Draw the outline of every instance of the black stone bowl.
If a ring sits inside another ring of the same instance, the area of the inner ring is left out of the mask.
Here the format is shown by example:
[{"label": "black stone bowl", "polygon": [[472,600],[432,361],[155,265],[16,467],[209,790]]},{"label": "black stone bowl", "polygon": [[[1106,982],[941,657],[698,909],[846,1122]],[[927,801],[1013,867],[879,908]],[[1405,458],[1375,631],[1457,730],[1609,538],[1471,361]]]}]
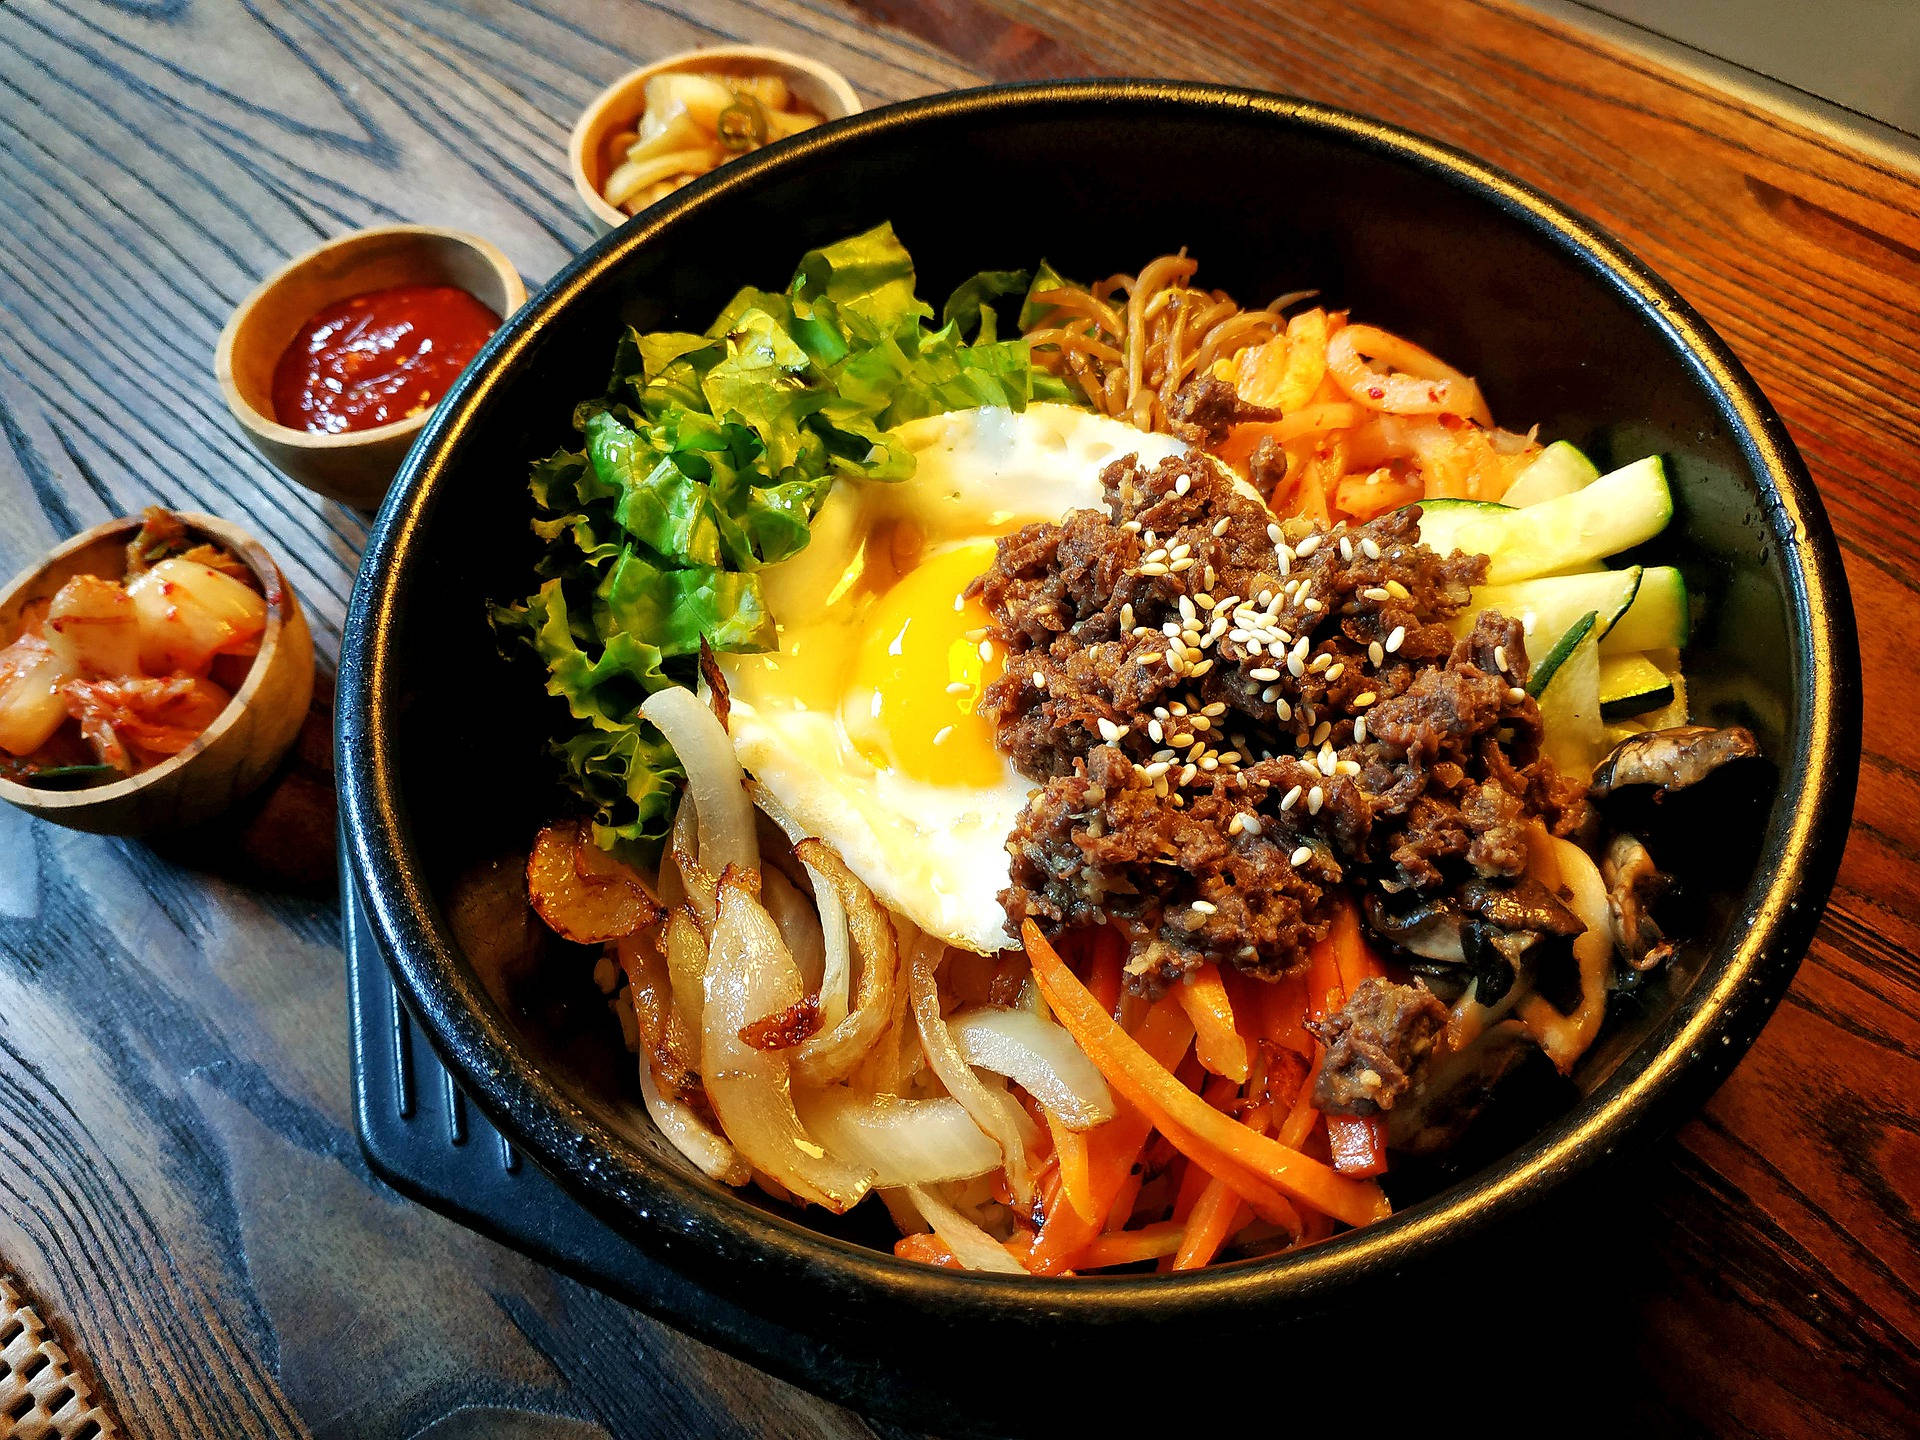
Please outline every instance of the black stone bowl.
[{"label": "black stone bowl", "polygon": [[[1270,1388],[1281,1359],[1318,1364],[1288,1335],[1338,1336],[1344,1318],[1426,1311],[1444,1264],[1505,1268],[1516,1218],[1626,1144],[1670,1130],[1745,1052],[1794,974],[1831,885],[1849,822],[1859,747],[1858,650],[1844,576],[1823,509],[1780,420],[1727,348],[1664,282],[1592,224],[1468,156],[1367,119],[1279,97],[1199,85],[1096,81],[954,93],[853,117],[717,171],[593,246],[511,319],[442,405],[408,458],[379,516],[355,587],[339,677],[338,759],[353,869],[397,982],[450,1068],[497,1126],[599,1216],[697,1284],[712,1301],[660,1299],[667,1318],[833,1398],[948,1431],[1038,1428],[1144,1402],[1124,1367],[1139,1352],[1162,1374],[1186,1360]],[[1582,444],[1600,462],[1666,455],[1679,514],[1649,556],[1682,565],[1704,606],[1687,659],[1696,717],[1748,722],[1778,769],[1772,790],[1724,827],[1737,867],[1702,908],[1703,933],[1668,977],[1622,1002],[1563,1097],[1464,1162],[1398,1179],[1393,1220],[1286,1257],[1192,1273],[1047,1281],[955,1274],[895,1261],[872,1207],[824,1226],[706,1182],[655,1137],[635,1107],[631,1068],[578,959],[542,954],[515,909],[448,897],[489,860],[506,876],[555,802],[539,679],[496,655],[485,607],[532,590],[527,463],[574,442],[570,410],[603,386],[621,327],[702,329],[739,285],[781,286],[803,250],[891,220],[935,302],[972,271],[1052,261],[1066,275],[1103,276],[1184,245],[1201,261],[1200,281],[1251,301],[1303,287],[1434,350],[1480,379],[1497,418]]]}]

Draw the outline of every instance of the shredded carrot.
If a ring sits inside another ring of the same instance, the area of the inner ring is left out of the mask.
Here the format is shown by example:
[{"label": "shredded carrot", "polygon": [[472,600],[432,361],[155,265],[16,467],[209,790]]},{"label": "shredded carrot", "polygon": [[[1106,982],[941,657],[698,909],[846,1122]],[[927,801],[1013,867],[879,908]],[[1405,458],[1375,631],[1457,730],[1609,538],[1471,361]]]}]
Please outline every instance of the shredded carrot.
[{"label": "shredded carrot", "polygon": [[[1188,1161],[1177,1193],[1173,1218],[1184,1221],[1201,1194],[1213,1177],[1202,1166]],[[1208,1103],[1224,1111],[1239,1095],[1239,1087],[1219,1076],[1208,1079],[1202,1093]]]},{"label": "shredded carrot", "polygon": [[1139,1263],[1172,1255],[1181,1248],[1186,1227],[1172,1221],[1163,1221],[1134,1230],[1114,1230],[1096,1237],[1087,1247],[1076,1269],[1094,1269]]},{"label": "shredded carrot", "polygon": [[1124,943],[1117,931],[1108,928],[1098,931],[1091,944],[1088,965],[1088,987],[1108,1014],[1114,1014],[1122,992],[1124,954]]},{"label": "shredded carrot", "polygon": [[[1072,1269],[1080,1254],[1101,1230],[1101,1224],[1140,1156],[1152,1129],[1151,1120],[1123,1096],[1116,1096],[1116,1118],[1082,1134],[1088,1151],[1090,1217],[1070,1203],[1057,1203],[1045,1210],[1043,1222],[1030,1254],[1022,1260],[1034,1274],[1057,1275]],[[1176,1008],[1169,1013],[1156,1008],[1148,1011],[1132,1040],[1165,1072],[1179,1064],[1192,1038],[1191,1028]]]},{"label": "shredded carrot", "polygon": [[[1301,1200],[1357,1227],[1390,1214],[1384,1195],[1370,1182],[1353,1180],[1228,1118],[1185,1087],[1136,1040],[1115,1026],[1030,920],[1023,925],[1023,937],[1035,975],[1059,1022],[1067,1028],[1115,1090],[1132,1102],[1169,1141],[1248,1200],[1258,1214],[1282,1224],[1293,1206],[1271,1204],[1276,1191],[1284,1198]],[[1151,1008],[1147,1024],[1170,1013],[1185,1022],[1177,1007],[1162,1001]]]},{"label": "shredded carrot", "polygon": [[931,1233],[917,1233],[902,1237],[894,1243],[894,1252],[897,1257],[952,1270],[964,1270],[964,1266],[943,1241]]},{"label": "shredded carrot", "polygon": [[1098,1222],[1098,1208],[1092,1193],[1088,1140],[1085,1133],[1068,1129],[1050,1113],[1046,1111],[1047,1125],[1052,1135],[1058,1164],[1058,1186],[1067,1203],[1088,1223]]},{"label": "shredded carrot", "polygon": [[1136,1161],[1122,1181],[1118,1191],[1104,1219],[1104,1228],[1109,1232],[1123,1230],[1130,1221],[1144,1181],[1146,1167],[1143,1161]]},{"label": "shredded carrot", "polygon": [[1397,477],[1384,467],[1365,474],[1351,474],[1341,480],[1335,491],[1333,503],[1336,509],[1360,521],[1366,521],[1424,498],[1424,487],[1418,478]]},{"label": "shredded carrot", "polygon": [[1235,1028],[1235,1014],[1218,967],[1213,962],[1204,962],[1174,988],[1174,994],[1196,1031],[1195,1054],[1206,1070],[1240,1084],[1248,1077],[1248,1049],[1245,1041]]}]

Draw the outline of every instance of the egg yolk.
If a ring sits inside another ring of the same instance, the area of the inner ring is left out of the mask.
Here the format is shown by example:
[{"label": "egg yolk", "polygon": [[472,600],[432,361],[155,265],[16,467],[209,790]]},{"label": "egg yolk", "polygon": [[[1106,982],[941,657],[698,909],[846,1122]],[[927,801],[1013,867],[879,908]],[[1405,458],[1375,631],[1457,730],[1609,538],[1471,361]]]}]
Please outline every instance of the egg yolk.
[{"label": "egg yolk", "polygon": [[993,563],[995,546],[990,542],[965,544],[927,556],[874,599],[861,627],[863,632],[841,708],[841,723],[859,754],[877,768],[890,768],[929,785],[989,787],[1004,778],[1005,763],[994,748],[992,722],[976,711],[983,689],[1004,669],[1004,654],[985,638],[989,619],[980,601],[964,597],[967,586]]}]

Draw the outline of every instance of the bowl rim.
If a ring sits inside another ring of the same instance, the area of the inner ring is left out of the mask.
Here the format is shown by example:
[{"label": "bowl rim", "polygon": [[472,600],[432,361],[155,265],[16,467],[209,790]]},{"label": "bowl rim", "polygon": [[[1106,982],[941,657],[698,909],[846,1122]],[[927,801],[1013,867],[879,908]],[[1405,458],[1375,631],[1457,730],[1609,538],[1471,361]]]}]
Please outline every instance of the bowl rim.
[{"label": "bowl rim", "polygon": [[510,303],[500,320],[503,326],[526,302],[525,282],[503,251],[482,236],[451,228],[424,224],[400,223],[358,228],[334,236],[290,258],[259,281],[232,310],[217,339],[212,362],[216,380],[229,411],[243,427],[261,439],[285,448],[313,451],[349,450],[386,443],[420,432],[438,407],[437,403],[421,413],[365,429],[331,433],[315,432],[288,426],[252,404],[241,391],[234,376],[233,351],[242,324],[270,293],[301,271],[334,251],[372,239],[394,237],[417,239],[431,238],[456,242],[474,251],[493,271]]},{"label": "bowl rim", "polygon": [[[1150,1311],[1161,1321],[1229,1304],[1276,1313],[1321,1301],[1351,1279],[1400,1270],[1432,1248],[1479,1234],[1622,1149],[1662,1133],[1716,1086],[1744,1053],[1795,974],[1827,897],[1848,832],[1860,749],[1858,640],[1838,548],[1819,498],[1781,419],[1725,344],[1667,283],[1600,227],[1516,178],[1458,149],[1357,113],[1270,92],[1199,82],[1088,79],[947,91],[836,121],[709,173],[579,255],[499,332],[434,413],[376,519],[353,591],[340,664],[336,738],[348,859],[384,956],[436,1049],[500,1130],[546,1166],[577,1199],[644,1250],[725,1295],[784,1276],[818,1283],[826,1266],[864,1299],[937,1309],[953,1324],[1032,1307],[1052,1318],[1099,1325]],[[416,864],[390,749],[394,588],[444,481],[443,458],[545,319],[684,215],[780,170],[873,136],[1012,109],[1095,111],[1121,105],[1169,113],[1248,113],[1429,171],[1516,219],[1597,275],[1661,334],[1717,408],[1760,487],[1761,508],[1788,567],[1787,603],[1801,713],[1767,830],[1767,861],[1729,925],[1730,946],[1592,1096],[1497,1161],[1386,1221],[1290,1254],[1179,1274],[1051,1279],[942,1271],[834,1238],[715,1190],[706,1180],[643,1157],[548,1078],[513,1059],[509,1028],[460,954]],[[815,1388],[833,1383],[761,1351],[754,1359]],[[724,1329],[682,1310],[673,1319],[728,1343]]]},{"label": "bowl rim", "polygon": [[608,227],[619,228],[634,218],[608,203],[589,180],[585,162],[588,136],[596,121],[638,84],[658,74],[677,72],[706,61],[747,60],[804,73],[823,83],[838,103],[839,113],[824,116],[827,123],[865,110],[851,82],[837,69],[816,58],[780,48],[754,44],[720,44],[679,51],[630,70],[610,81],[583,107],[568,136],[568,170],[577,198],[592,217]]},{"label": "bowl rim", "polygon": [[[79,814],[94,806],[115,803],[181,772],[237,724],[258,696],[296,604],[288,581],[263,543],[230,522],[200,512],[172,511],[185,527],[206,536],[241,558],[260,583],[267,606],[267,625],[245,679],[213,721],[183,749],[158,764],[107,784],[67,790],[44,790],[0,776],[0,799],[36,813]],[[14,576],[0,592],[0,610],[4,610],[47,571],[70,556],[110,539],[135,536],[145,522],[142,516],[126,516],[105,521],[70,537]],[[0,643],[9,643],[15,637],[7,634]]]}]

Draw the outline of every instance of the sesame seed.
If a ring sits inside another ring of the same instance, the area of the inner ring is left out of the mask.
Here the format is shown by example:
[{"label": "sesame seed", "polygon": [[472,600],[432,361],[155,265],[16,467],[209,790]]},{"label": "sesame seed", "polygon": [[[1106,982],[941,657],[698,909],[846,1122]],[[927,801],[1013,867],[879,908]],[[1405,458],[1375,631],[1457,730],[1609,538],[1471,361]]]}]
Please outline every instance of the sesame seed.
[{"label": "sesame seed", "polygon": [[1292,558],[1290,553],[1284,546],[1276,550],[1276,562],[1279,573],[1283,578],[1290,573]]},{"label": "sesame seed", "polygon": [[1170,709],[1170,713],[1174,716],[1185,716],[1188,712],[1189,708],[1186,704],[1177,701],[1172,703]]},{"label": "sesame seed", "polygon": [[1334,752],[1329,748],[1322,748],[1317,758],[1317,766],[1323,776],[1331,777],[1338,762]]},{"label": "sesame seed", "polygon": [[1332,663],[1332,655],[1328,653],[1322,653],[1314,658],[1309,668],[1316,673],[1325,671]]},{"label": "sesame seed", "polygon": [[1325,797],[1322,787],[1315,785],[1307,794],[1307,807],[1310,815],[1317,815],[1324,803]]},{"label": "sesame seed", "polygon": [[1279,671],[1270,667],[1251,668],[1247,673],[1250,679],[1265,684],[1279,680]]},{"label": "sesame seed", "polygon": [[1191,477],[1183,474],[1176,479],[1174,490],[1175,496],[1185,496],[1191,488]]},{"label": "sesame seed", "polygon": [[1330,721],[1320,721],[1315,728],[1312,736],[1314,745],[1320,745],[1326,742],[1331,733],[1332,725]]},{"label": "sesame seed", "polygon": [[1276,545],[1282,544],[1282,532],[1277,523],[1270,523],[1267,527],[1267,535],[1270,542]]},{"label": "sesame seed", "polygon": [[964,632],[964,638],[972,642],[980,642],[988,637],[988,627],[975,627]]},{"label": "sesame seed", "polygon": [[1187,757],[1189,761],[1197,762],[1203,756],[1208,753],[1208,747],[1204,739],[1197,739],[1189,749]]},{"label": "sesame seed", "polygon": [[1197,618],[1194,601],[1187,596],[1183,595],[1178,598],[1178,608],[1184,621],[1191,625]]},{"label": "sesame seed", "polygon": [[1395,598],[1403,600],[1411,599],[1410,592],[1402,582],[1390,579],[1386,583],[1386,587]]},{"label": "sesame seed", "polygon": [[1211,718],[1217,718],[1224,715],[1227,709],[1225,702],[1215,701],[1204,706],[1200,713]]},{"label": "sesame seed", "polygon": [[1189,724],[1192,730],[1199,732],[1205,732],[1211,728],[1212,720],[1203,712],[1189,717]]},{"label": "sesame seed", "polygon": [[1250,813],[1246,813],[1242,816],[1246,833],[1253,837],[1261,834],[1263,828],[1262,823],[1258,817]]},{"label": "sesame seed", "polygon": [[1213,903],[1202,900],[1196,900],[1191,903],[1191,909],[1199,914],[1210,916],[1217,913],[1217,908]]},{"label": "sesame seed", "polygon": [[1365,717],[1361,716],[1355,720],[1353,728],[1353,738],[1356,745],[1365,743],[1366,739],[1367,729]]},{"label": "sesame seed", "polygon": [[1507,669],[1505,646],[1496,646],[1493,657],[1497,669],[1505,673]]},{"label": "sesame seed", "polygon": [[1290,719],[1292,714],[1292,707],[1288,701],[1283,698],[1277,701],[1277,718],[1283,722]]},{"label": "sesame seed", "polygon": [[1134,609],[1130,603],[1123,603],[1120,613],[1120,624],[1123,629],[1131,630],[1135,627],[1136,621]]},{"label": "sesame seed", "polygon": [[1217,583],[1217,575],[1213,564],[1207,564],[1204,570],[1204,588],[1211,591]]},{"label": "sesame seed", "polygon": [[1383,648],[1377,640],[1369,644],[1368,652],[1371,663],[1377,668],[1384,663],[1385,653]]},{"label": "sesame seed", "polygon": [[1101,716],[1096,721],[1096,727],[1102,739],[1109,744],[1114,743],[1119,737],[1119,731],[1114,722]]},{"label": "sesame seed", "polygon": [[1183,767],[1177,784],[1183,787],[1190,784],[1199,772],[1196,763],[1189,762]]},{"label": "sesame seed", "polygon": [[1313,852],[1311,845],[1300,845],[1291,852],[1290,863],[1296,868],[1305,864],[1312,858]]},{"label": "sesame seed", "polygon": [[1406,635],[1405,627],[1397,625],[1389,635],[1384,645],[1384,650],[1388,653],[1396,653],[1403,643]]},{"label": "sesame seed", "polygon": [[1170,568],[1172,572],[1178,574],[1194,568],[1199,562],[1190,556],[1171,562]]},{"label": "sesame seed", "polygon": [[1327,670],[1325,676],[1326,682],[1331,683],[1338,680],[1344,672],[1344,663],[1335,663]]},{"label": "sesame seed", "polygon": [[1047,689],[1049,681],[1045,672],[1034,672],[1030,677],[1030,683],[1035,689],[1043,691]]},{"label": "sesame seed", "polygon": [[1246,816],[1237,812],[1230,820],[1227,827],[1228,836],[1238,835],[1244,827]]},{"label": "sesame seed", "polygon": [[1144,767],[1145,772],[1150,779],[1158,779],[1166,774],[1171,767],[1171,762],[1167,760],[1156,760]]},{"label": "sesame seed", "polygon": [[1229,630],[1228,638],[1236,643],[1244,644],[1252,640],[1252,634],[1244,628],[1237,627]]},{"label": "sesame seed", "polygon": [[1382,559],[1382,552],[1377,542],[1370,537],[1364,537],[1361,543],[1361,549],[1368,559],[1376,561]]},{"label": "sesame seed", "polygon": [[1303,792],[1301,786],[1296,784],[1286,794],[1280,803],[1281,812],[1289,811],[1300,799]]},{"label": "sesame seed", "polygon": [[1268,685],[1261,692],[1261,699],[1263,703],[1273,703],[1279,696],[1279,688],[1275,685]]},{"label": "sesame seed", "polygon": [[1142,557],[1144,562],[1150,563],[1164,561],[1168,558],[1166,548],[1157,546],[1150,550]]},{"label": "sesame seed", "polygon": [[1164,734],[1160,722],[1156,719],[1150,719],[1147,724],[1146,731],[1151,741],[1157,745],[1164,742]]},{"label": "sesame seed", "polygon": [[1339,547],[1343,560],[1350,563],[1354,555],[1354,550],[1350,539],[1344,536],[1340,540]]},{"label": "sesame seed", "polygon": [[1162,576],[1168,574],[1168,567],[1164,564],[1149,562],[1141,565],[1138,569],[1138,573],[1143,576],[1152,577]]},{"label": "sesame seed", "polygon": [[1183,796],[1176,794],[1170,795],[1170,803],[1173,808],[1180,809],[1185,808],[1185,800]]},{"label": "sesame seed", "polygon": [[1129,520],[1123,523],[1121,528],[1128,533],[1138,534],[1141,529],[1141,523],[1137,520]]},{"label": "sesame seed", "polygon": [[954,726],[946,726],[937,731],[933,737],[932,743],[936,745],[943,744],[952,735]]},{"label": "sesame seed", "polygon": [[1211,533],[1216,537],[1223,537],[1230,523],[1230,516],[1223,516],[1214,523]]},{"label": "sesame seed", "polygon": [[1304,609],[1315,614],[1325,609],[1324,602],[1317,598],[1310,597],[1301,602]]},{"label": "sesame seed", "polygon": [[1213,662],[1209,660],[1204,660],[1193,666],[1188,673],[1194,678],[1198,678],[1204,675],[1211,669]]},{"label": "sesame seed", "polygon": [[983,640],[978,644],[978,652],[982,661],[991,661],[993,657],[993,650],[990,642]]},{"label": "sesame seed", "polygon": [[1361,772],[1361,767],[1357,762],[1343,758],[1337,762],[1336,768],[1339,773],[1350,776],[1358,776]]},{"label": "sesame seed", "polygon": [[1309,558],[1318,550],[1322,538],[1319,533],[1309,534],[1295,549],[1296,558],[1305,559]]},{"label": "sesame seed", "polygon": [[1216,756],[1203,756],[1199,763],[1201,770],[1208,772],[1215,771],[1218,767],[1218,760]]},{"label": "sesame seed", "polygon": [[965,695],[971,691],[973,687],[969,683],[956,681],[945,687],[946,693],[951,696]]},{"label": "sesame seed", "polygon": [[1154,652],[1141,657],[1140,664],[1145,667],[1149,667],[1157,664],[1164,658],[1162,654],[1158,652]]},{"label": "sesame seed", "polygon": [[1390,592],[1381,587],[1370,587],[1360,591],[1362,598],[1370,601],[1379,602],[1387,600],[1390,596]]},{"label": "sesame seed", "polygon": [[1298,654],[1289,654],[1287,661],[1287,670],[1296,678],[1304,677],[1305,672],[1305,663]]},{"label": "sesame seed", "polygon": [[1510,702],[1517,705],[1523,702],[1526,698],[1526,692],[1522,687],[1509,687],[1508,696]]},{"label": "sesame seed", "polygon": [[1190,731],[1182,731],[1169,737],[1167,743],[1175,749],[1183,749],[1193,744],[1195,738]]},{"label": "sesame seed", "polygon": [[1244,642],[1249,657],[1257,657],[1264,654],[1264,646],[1262,640],[1249,638]]},{"label": "sesame seed", "polygon": [[1376,692],[1370,690],[1361,693],[1352,702],[1354,708],[1361,709],[1376,702],[1378,697]]},{"label": "sesame seed", "polygon": [[1170,559],[1177,560],[1185,558],[1191,554],[1191,544],[1183,542],[1174,546],[1169,553]]}]

